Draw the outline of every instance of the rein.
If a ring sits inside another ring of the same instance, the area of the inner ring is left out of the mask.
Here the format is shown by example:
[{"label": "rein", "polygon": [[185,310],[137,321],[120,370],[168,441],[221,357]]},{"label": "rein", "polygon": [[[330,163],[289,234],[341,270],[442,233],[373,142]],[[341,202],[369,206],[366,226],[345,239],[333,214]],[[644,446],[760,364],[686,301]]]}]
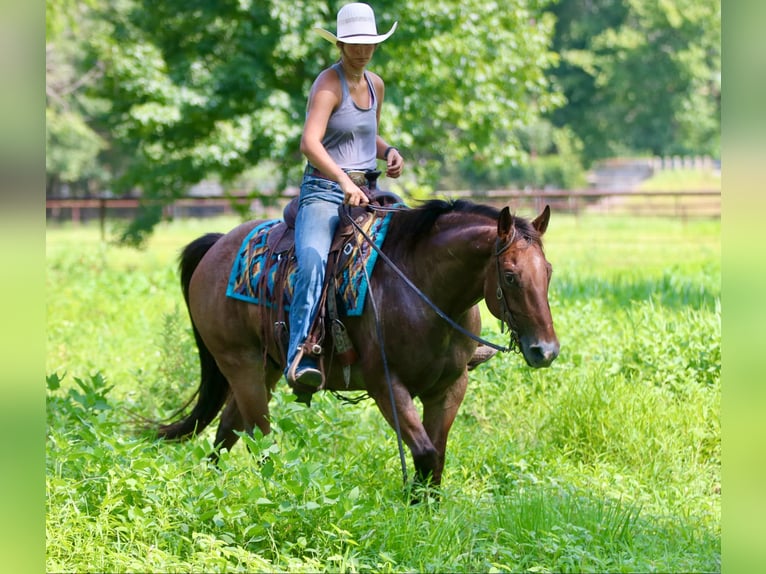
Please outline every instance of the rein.
[{"label": "rein", "polygon": [[[503,318],[501,322],[504,327],[507,320],[510,334],[510,343],[508,347],[496,344],[472,333],[457,323],[432,302],[429,297],[418,288],[375,243],[359,225],[349,216],[349,221],[364,239],[377,253],[416,294],[440,317],[462,334],[481,344],[488,346],[502,352],[507,352],[518,348],[517,342],[518,338],[510,322],[510,312],[505,301],[504,292],[500,284],[500,280],[498,275],[498,298],[503,302]],[[499,273],[499,255],[510,247],[511,240],[504,245],[499,247],[496,243],[495,255]],[[388,212],[401,210],[399,208],[369,206],[370,210]]]},{"label": "rein", "polygon": [[380,325],[379,315],[377,306],[372,289],[372,284],[366,268],[367,267],[363,267],[370,292],[370,299],[372,306],[375,319],[376,330],[376,334],[380,343],[380,347],[384,370],[389,392],[389,399],[391,403],[392,416],[397,438],[398,449],[404,485],[406,486],[407,482],[407,474],[405,456],[403,442],[394,393],[387,358],[385,351],[385,343]]}]

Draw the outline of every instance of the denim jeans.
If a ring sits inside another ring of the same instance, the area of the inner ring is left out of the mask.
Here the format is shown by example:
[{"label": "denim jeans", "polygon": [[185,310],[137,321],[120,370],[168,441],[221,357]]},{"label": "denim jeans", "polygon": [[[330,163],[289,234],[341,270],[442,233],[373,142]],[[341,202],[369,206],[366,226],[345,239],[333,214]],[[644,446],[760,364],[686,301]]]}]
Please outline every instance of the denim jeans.
[{"label": "denim jeans", "polygon": [[289,339],[285,375],[291,365],[300,347],[307,337],[310,326],[318,311],[318,304],[321,294],[329,251],[334,234],[339,222],[338,208],[343,202],[343,193],[337,183],[321,178],[308,175],[304,175],[300,191],[300,203],[295,225],[295,252],[297,263],[294,291],[289,313]]}]

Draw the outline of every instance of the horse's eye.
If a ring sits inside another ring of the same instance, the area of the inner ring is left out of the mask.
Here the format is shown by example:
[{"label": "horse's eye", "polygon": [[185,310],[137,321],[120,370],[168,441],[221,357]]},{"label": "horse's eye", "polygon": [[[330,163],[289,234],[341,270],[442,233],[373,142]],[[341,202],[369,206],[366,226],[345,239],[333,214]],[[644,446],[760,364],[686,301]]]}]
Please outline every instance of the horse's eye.
[{"label": "horse's eye", "polygon": [[515,283],[517,278],[516,277],[515,273],[508,271],[504,273],[504,279],[507,284],[511,285]]}]

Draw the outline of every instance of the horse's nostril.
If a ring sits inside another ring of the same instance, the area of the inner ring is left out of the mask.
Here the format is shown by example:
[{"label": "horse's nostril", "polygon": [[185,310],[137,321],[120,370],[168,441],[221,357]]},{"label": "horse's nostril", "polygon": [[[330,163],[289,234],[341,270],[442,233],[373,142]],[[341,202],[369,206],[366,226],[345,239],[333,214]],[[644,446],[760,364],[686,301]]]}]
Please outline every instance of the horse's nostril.
[{"label": "horse's nostril", "polygon": [[548,365],[554,361],[557,357],[559,352],[559,346],[555,343],[543,343],[529,346],[532,357],[534,363],[541,365]]}]

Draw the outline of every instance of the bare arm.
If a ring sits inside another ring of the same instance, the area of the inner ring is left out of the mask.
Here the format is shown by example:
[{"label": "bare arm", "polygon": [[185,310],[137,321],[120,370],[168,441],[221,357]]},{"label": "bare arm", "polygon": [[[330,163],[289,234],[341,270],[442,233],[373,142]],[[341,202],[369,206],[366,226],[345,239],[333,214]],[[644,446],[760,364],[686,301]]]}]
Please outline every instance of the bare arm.
[{"label": "bare arm", "polygon": [[300,149],[312,165],[339,184],[344,194],[344,202],[350,205],[363,205],[369,202],[366,195],[354,184],[346,173],[336,164],[322,144],[322,139],[325,134],[330,115],[341,100],[341,92],[340,83],[334,71],[324,71],[317,79],[312,87],[308,104],[308,110],[300,145]]}]

